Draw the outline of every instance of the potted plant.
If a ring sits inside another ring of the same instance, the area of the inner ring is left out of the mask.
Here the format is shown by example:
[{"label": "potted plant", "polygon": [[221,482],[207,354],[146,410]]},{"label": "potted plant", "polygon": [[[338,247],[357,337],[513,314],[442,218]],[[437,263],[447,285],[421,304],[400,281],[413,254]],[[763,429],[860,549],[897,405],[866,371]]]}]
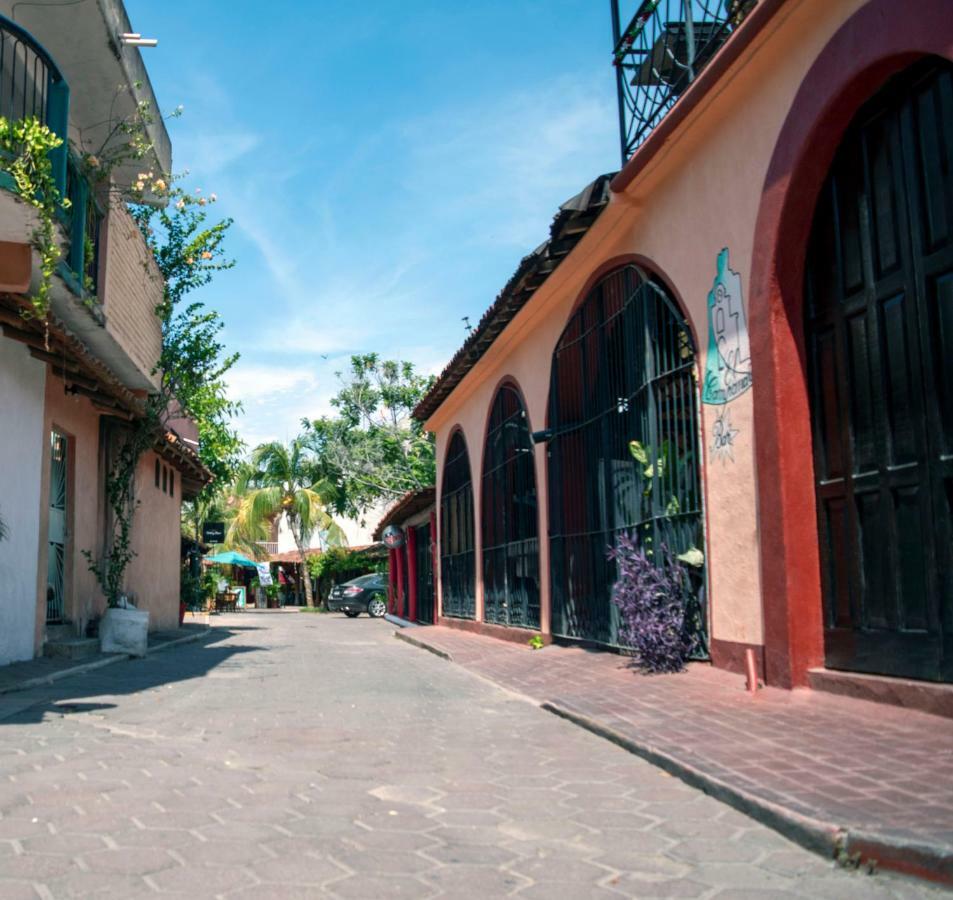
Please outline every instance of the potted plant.
[{"label": "potted plant", "polygon": [[101,649],[102,653],[119,653],[142,658],[146,655],[148,640],[149,612],[137,609],[130,595],[120,594],[114,604],[110,604],[100,621],[99,630]]}]

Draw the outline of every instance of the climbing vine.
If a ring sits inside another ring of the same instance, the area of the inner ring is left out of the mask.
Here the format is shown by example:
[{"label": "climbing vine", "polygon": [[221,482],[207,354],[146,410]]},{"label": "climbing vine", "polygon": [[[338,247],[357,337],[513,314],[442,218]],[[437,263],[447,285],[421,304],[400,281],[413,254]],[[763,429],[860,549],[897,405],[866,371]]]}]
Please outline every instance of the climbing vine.
[{"label": "climbing vine", "polygon": [[52,278],[62,254],[57,238],[57,217],[59,209],[69,209],[69,200],[61,196],[54,179],[49,153],[62,145],[63,141],[35,117],[12,121],[0,116],[0,171],[6,172],[13,180],[22,199],[39,212],[40,223],[32,236],[32,241],[40,256],[40,282],[36,292],[30,299],[30,308],[24,311],[27,317],[45,318],[49,308],[49,300]]}]

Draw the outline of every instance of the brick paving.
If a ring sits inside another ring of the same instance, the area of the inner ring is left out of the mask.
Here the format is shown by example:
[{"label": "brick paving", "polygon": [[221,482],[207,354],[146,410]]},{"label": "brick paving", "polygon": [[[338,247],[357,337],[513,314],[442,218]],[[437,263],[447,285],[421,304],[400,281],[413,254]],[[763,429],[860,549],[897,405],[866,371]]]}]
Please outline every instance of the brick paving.
[{"label": "brick paving", "polygon": [[[38,680],[55,679],[76,669],[86,668],[90,665],[107,665],[125,658],[124,654],[105,654],[101,653],[89,658],[77,660],[65,658],[53,658],[41,657],[26,661],[0,666],[0,694],[21,690],[24,684],[30,684]],[[153,632],[149,635],[149,651],[161,650],[164,645],[174,643],[185,638],[196,637],[208,628],[208,617],[196,617],[194,621],[188,620],[179,628]]]},{"label": "brick paving", "polygon": [[692,898],[903,898],[939,896],[935,889],[909,880],[840,869],[738,812],[615,746],[453,665],[393,639],[393,626],[362,616],[219,616],[211,634],[192,644],[0,698],[0,897],[40,900],[77,897],[422,898]]},{"label": "brick paving", "polygon": [[718,795],[733,794],[742,808],[758,807],[765,818],[823,850],[835,843],[896,868],[905,866],[953,884],[953,719],[813,691],[765,689],[753,697],[745,691],[743,677],[698,664],[677,675],[645,676],[633,672],[619,655],[554,645],[534,652],[526,646],[439,626],[409,629],[398,636],[420,641],[474,672],[622,738],[651,759],[669,763],[696,782],[708,782]]}]

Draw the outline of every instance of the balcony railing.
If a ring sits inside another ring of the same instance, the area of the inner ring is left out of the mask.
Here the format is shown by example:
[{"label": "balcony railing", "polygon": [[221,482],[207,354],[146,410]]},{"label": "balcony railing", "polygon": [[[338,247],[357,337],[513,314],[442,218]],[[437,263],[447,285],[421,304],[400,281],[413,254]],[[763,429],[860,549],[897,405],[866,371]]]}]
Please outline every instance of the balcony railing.
[{"label": "balcony railing", "polygon": [[614,62],[617,74],[622,159],[624,164],[664,117],[681,95],[715,55],[733,31],[756,4],[756,0],[641,0],[626,27],[622,28],[622,10],[633,5],[622,0],[613,0]]},{"label": "balcony railing", "polygon": [[35,116],[63,139],[63,144],[51,154],[54,178],[61,193],[65,195],[67,175],[69,102],[69,89],[65,79],[51,56],[31,34],[10,19],[0,15],[0,116],[13,120]]},{"label": "balcony railing", "polygon": [[101,226],[105,217],[100,207],[91,184],[76,159],[71,157],[67,164],[66,195],[70,201],[70,209],[64,212],[62,217],[69,236],[69,245],[63,257],[60,274],[64,276],[73,291],[81,297],[88,298],[96,294],[98,290],[100,259],[100,242]]}]

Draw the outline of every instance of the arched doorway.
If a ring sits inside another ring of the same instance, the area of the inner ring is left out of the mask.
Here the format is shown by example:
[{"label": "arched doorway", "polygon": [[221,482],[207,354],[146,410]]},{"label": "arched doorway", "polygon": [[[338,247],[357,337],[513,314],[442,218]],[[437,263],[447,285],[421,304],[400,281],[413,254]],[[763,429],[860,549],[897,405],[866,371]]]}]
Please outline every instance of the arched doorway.
[{"label": "arched doorway", "polygon": [[471,619],[475,618],[475,564],[473,496],[470,466],[467,447],[462,432],[456,431],[451,439],[444,464],[440,511],[440,524],[441,534],[440,549],[442,601],[442,616]]},{"label": "arched doorway", "polygon": [[953,392],[953,66],[938,60],[921,63],[890,80],[857,114],[844,137],[818,201],[805,269],[805,328],[813,433],[813,451],[824,620],[825,662],[830,668],[953,682]]},{"label": "arched doorway", "polygon": [[[674,556],[703,548],[695,350],[689,330],[677,306],[664,288],[635,265],[626,265],[600,280],[573,314],[554,351],[550,391],[549,494],[552,575],[552,628],[555,636],[614,646],[618,645],[618,613],[610,599],[616,572],[606,553],[620,532],[636,532],[645,547],[665,548]],[[694,625],[704,638],[704,568],[689,566],[695,588]]]},{"label": "arched doorway", "polygon": [[511,384],[504,384],[497,392],[490,414],[483,463],[481,507],[483,568],[484,621],[501,625],[540,628],[539,555],[537,497],[533,446],[526,412],[519,393]]}]

